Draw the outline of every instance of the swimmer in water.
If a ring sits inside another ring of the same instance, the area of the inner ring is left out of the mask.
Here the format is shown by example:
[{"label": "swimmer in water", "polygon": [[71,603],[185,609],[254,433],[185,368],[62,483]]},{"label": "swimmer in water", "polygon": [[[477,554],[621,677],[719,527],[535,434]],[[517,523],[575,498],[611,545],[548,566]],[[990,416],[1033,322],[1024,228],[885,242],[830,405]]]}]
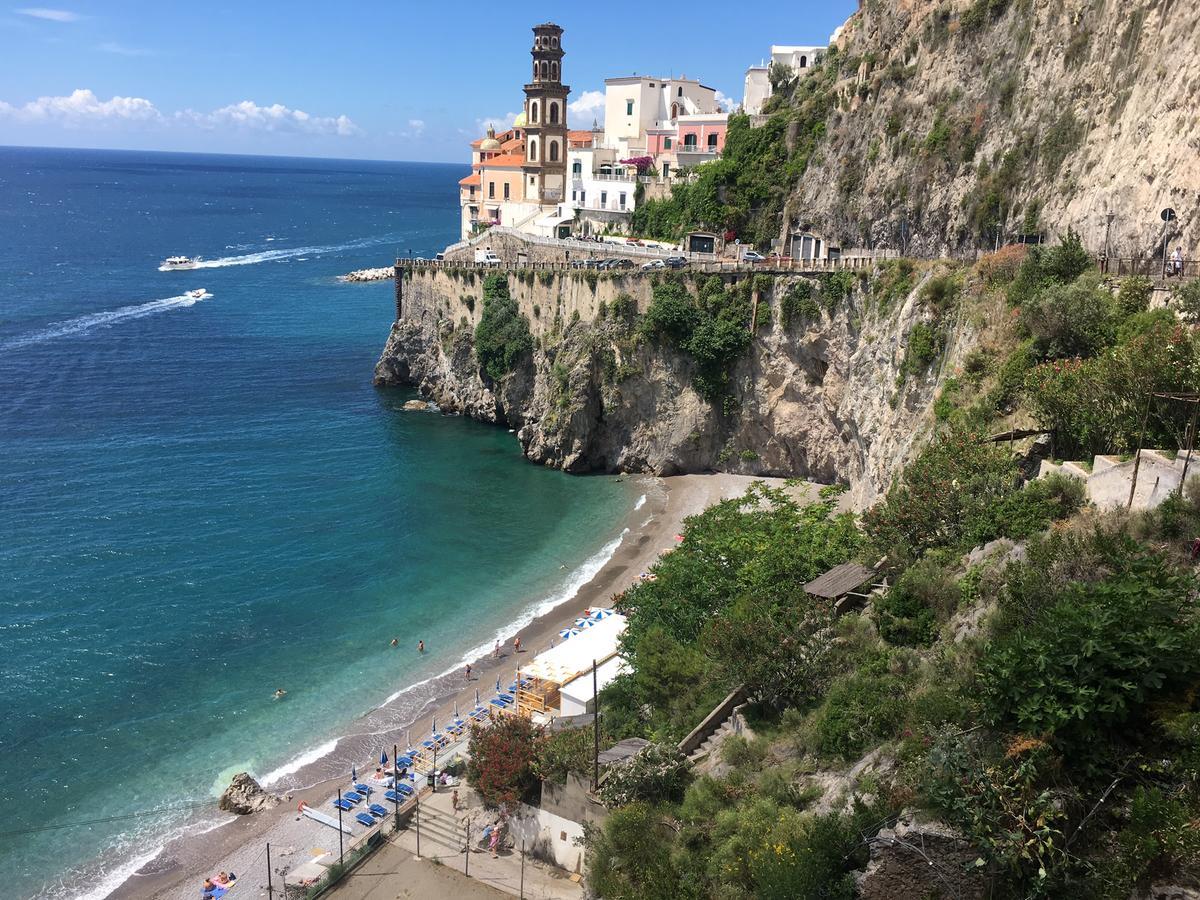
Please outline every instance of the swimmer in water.
[{"label": "swimmer in water", "polygon": [[390,646],[394,647],[398,646],[398,640],[397,638],[393,638],[390,643]]},{"label": "swimmer in water", "polygon": [[274,694],[274,699],[278,700],[283,698],[288,692],[281,688],[277,688]]},{"label": "swimmer in water", "polygon": [[423,653],[425,649],[425,645],[423,639],[420,639],[418,645],[417,651]]}]

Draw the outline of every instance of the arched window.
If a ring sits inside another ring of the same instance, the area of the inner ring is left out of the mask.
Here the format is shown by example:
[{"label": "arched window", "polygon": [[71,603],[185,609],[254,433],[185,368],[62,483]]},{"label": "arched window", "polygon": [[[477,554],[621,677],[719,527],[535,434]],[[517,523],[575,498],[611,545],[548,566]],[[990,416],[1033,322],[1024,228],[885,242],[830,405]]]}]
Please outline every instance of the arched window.
[{"label": "arched window", "polygon": [[538,157],[538,148],[536,139],[531,139],[530,144],[529,157],[531,161],[537,161]]},{"label": "arched window", "polygon": [[558,104],[555,102],[551,102],[549,106],[549,122],[552,124],[557,124],[559,120]]},{"label": "arched window", "polygon": [[553,140],[549,144],[549,161],[554,162],[558,161],[559,155],[558,142]]},{"label": "arched window", "polygon": [[541,61],[541,75],[543,79],[548,78],[549,66],[548,61]]},{"label": "arched window", "polygon": [[533,63],[533,79],[537,81],[538,75],[538,62],[535,60]]},{"label": "arched window", "polygon": [[559,63],[556,61],[551,63],[552,80],[557,81],[559,78]]},{"label": "arched window", "polygon": [[672,103],[670,116],[671,120],[677,119],[679,114],[679,107],[678,103]]},{"label": "arched window", "polygon": [[807,57],[802,55],[799,60],[799,68],[803,69],[807,67]]},{"label": "arched window", "polygon": [[557,36],[553,36],[551,39],[551,47],[554,49],[558,49],[559,44],[559,40]]},{"label": "arched window", "polygon": [[533,124],[539,121],[538,102],[535,100],[530,102],[530,120]]}]

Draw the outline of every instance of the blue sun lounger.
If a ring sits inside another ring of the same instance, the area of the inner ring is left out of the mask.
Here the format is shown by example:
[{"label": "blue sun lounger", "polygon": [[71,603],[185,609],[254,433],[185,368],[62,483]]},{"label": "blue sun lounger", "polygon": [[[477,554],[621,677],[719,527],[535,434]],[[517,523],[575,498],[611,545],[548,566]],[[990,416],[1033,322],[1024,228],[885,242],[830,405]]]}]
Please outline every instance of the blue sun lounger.
[{"label": "blue sun lounger", "polygon": [[373,803],[368,808],[369,812],[375,816],[380,818],[384,818],[389,814],[386,808],[377,803]]},{"label": "blue sun lounger", "polygon": [[413,796],[414,791],[414,787],[403,783],[396,786],[396,790],[405,797]]},{"label": "blue sun lounger", "polygon": [[394,790],[387,790],[384,795],[386,799],[394,803],[401,803],[406,799]]},{"label": "blue sun lounger", "polygon": [[366,813],[360,813],[355,814],[355,819],[362,824],[368,827],[374,827],[377,821],[371,816]]},{"label": "blue sun lounger", "polygon": [[505,693],[496,695],[505,702],[510,704],[514,702],[515,698],[512,694]]},{"label": "blue sun lounger", "polygon": [[476,721],[486,716],[487,710],[483,707],[478,707],[469,714],[469,719]]},{"label": "blue sun lounger", "polygon": [[354,787],[355,791],[365,796],[369,796],[372,792],[371,788],[365,784],[355,784]]},{"label": "blue sun lounger", "polygon": [[503,709],[507,709],[509,705],[499,698],[495,698],[489,701],[490,704]]},{"label": "blue sun lounger", "polygon": [[342,797],[354,804],[361,802],[365,797],[362,795],[353,791],[348,791],[350,792],[343,793]]},{"label": "blue sun lounger", "polygon": [[340,800],[336,799],[332,800],[332,805],[345,811],[351,811],[355,806],[349,801],[344,798]]}]

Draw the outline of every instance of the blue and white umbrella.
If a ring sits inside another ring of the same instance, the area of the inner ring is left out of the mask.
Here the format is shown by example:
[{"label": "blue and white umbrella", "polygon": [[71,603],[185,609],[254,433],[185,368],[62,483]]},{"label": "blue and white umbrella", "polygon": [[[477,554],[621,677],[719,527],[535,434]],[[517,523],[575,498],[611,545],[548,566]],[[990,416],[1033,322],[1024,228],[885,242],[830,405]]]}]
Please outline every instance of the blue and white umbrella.
[{"label": "blue and white umbrella", "polygon": [[356,768],[352,765],[352,782],[358,782],[358,777],[356,772]]},{"label": "blue and white umbrella", "polygon": [[564,640],[568,639],[572,636],[580,633],[580,629],[571,627],[573,628],[565,628],[559,631],[560,638]]},{"label": "blue and white umbrella", "polygon": [[385,768],[388,764],[389,758],[384,749],[380,756],[380,766]]},{"label": "blue and white umbrella", "polygon": [[433,715],[431,721],[431,732],[436,735],[438,731],[437,724],[436,715]]},{"label": "blue and white umbrella", "polygon": [[501,680],[499,676],[497,676],[495,687],[497,693],[501,693]]},{"label": "blue and white umbrella", "polygon": [[475,688],[475,707],[478,708],[480,707],[480,699],[479,690]]},{"label": "blue and white umbrella", "polygon": [[606,609],[602,608],[594,611],[591,617],[594,621],[600,621],[614,614],[611,609]]}]

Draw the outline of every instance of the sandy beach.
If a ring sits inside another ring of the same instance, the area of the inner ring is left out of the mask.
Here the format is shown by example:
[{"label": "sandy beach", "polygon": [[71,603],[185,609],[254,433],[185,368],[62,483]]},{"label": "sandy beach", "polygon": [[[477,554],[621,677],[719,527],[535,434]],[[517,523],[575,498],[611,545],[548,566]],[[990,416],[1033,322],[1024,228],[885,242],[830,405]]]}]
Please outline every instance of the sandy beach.
[{"label": "sandy beach", "polygon": [[[608,562],[571,599],[522,629],[519,657],[508,640],[498,659],[488,652],[473,662],[470,682],[460,668],[436,680],[436,700],[428,702],[415,718],[384,734],[370,729],[370,746],[387,748],[390,755],[393,743],[405,747],[405,731],[411,728],[414,743],[426,738],[432,714],[448,722],[456,703],[461,713],[473,708],[476,689],[484,703],[492,696],[497,676],[507,685],[518,666],[553,644],[562,625],[574,620],[585,608],[611,605],[612,599],[637,579],[664,550],[672,547],[684,519],[727,497],[739,496],[754,479],[744,476],[713,474],[675,476],[661,479],[639,476],[623,476],[636,481],[646,500],[625,519],[626,534]],[[205,876],[224,870],[239,875],[239,895],[258,894],[266,885],[265,844],[271,843],[273,869],[290,869],[324,852],[337,853],[337,831],[298,815],[300,800],[325,811],[338,788],[348,787],[348,777],[322,778],[320,766],[309,764],[294,773],[295,782],[312,786],[283,794],[284,800],[277,808],[244,817],[229,816],[226,823],[205,833],[170,841],[156,858],[141,867],[110,896],[124,900],[165,897],[192,900]],[[377,762],[366,751],[356,765],[364,775],[372,771]],[[279,888],[283,877],[275,876],[275,886]]]}]

